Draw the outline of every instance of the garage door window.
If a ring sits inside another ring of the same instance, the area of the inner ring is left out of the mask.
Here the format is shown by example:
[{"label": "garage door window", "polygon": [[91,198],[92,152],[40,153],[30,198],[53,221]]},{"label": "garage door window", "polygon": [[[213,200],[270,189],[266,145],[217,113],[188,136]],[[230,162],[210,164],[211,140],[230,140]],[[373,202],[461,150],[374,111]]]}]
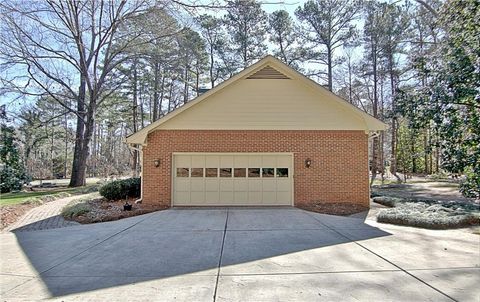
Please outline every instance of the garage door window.
[{"label": "garage door window", "polygon": [[277,168],[277,177],[288,177],[288,168]]},{"label": "garage door window", "polygon": [[248,176],[249,178],[253,178],[260,177],[260,168],[249,168],[248,171]]},{"label": "garage door window", "polygon": [[191,171],[191,177],[203,177],[203,168],[192,168]]},{"label": "garage door window", "polygon": [[262,168],[262,177],[274,177],[274,168]]},{"label": "garage door window", "polygon": [[206,168],[206,177],[216,177],[218,176],[218,172],[217,168]]},{"label": "garage door window", "polygon": [[175,176],[180,177],[189,177],[189,168],[177,168],[176,174],[178,174]]},{"label": "garage door window", "polygon": [[220,177],[232,177],[232,169],[230,168],[220,168]]},{"label": "garage door window", "polygon": [[234,177],[246,177],[246,168],[234,168]]}]

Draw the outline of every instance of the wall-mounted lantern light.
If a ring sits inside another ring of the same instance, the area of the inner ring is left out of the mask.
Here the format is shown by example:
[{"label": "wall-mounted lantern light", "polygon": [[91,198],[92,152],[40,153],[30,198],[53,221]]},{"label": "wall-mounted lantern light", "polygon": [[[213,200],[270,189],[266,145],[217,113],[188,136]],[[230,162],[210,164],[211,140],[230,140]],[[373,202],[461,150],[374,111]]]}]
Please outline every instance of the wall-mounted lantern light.
[{"label": "wall-mounted lantern light", "polygon": [[312,163],[311,159],[308,159],[308,157],[305,161],[305,166],[306,168],[310,168],[310,167]]},{"label": "wall-mounted lantern light", "polygon": [[160,159],[155,159],[154,161],[154,165],[155,167],[159,167],[161,162]]}]

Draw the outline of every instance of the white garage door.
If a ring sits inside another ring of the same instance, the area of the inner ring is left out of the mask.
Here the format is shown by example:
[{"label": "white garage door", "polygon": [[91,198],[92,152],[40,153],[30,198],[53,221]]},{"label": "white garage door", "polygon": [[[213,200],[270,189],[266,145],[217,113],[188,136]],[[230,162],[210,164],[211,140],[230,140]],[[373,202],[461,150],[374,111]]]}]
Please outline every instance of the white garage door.
[{"label": "white garage door", "polygon": [[173,206],[187,206],[272,205],[292,205],[293,183],[293,154],[280,153],[276,154],[245,153],[239,154],[219,154],[215,153],[203,154],[199,153],[181,154],[173,154]]}]

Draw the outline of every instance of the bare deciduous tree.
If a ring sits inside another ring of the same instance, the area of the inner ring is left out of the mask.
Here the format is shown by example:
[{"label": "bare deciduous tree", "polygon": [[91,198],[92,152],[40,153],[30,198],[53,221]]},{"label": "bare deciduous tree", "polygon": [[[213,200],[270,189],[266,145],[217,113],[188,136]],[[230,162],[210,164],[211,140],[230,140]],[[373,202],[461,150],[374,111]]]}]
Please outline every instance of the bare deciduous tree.
[{"label": "bare deciduous tree", "polygon": [[141,38],[142,32],[123,36],[119,35],[119,27],[124,23],[149,9],[151,5],[148,0],[125,1],[76,1],[72,0],[62,1],[45,0],[28,2],[6,1],[0,4],[1,21],[0,36],[0,56],[1,60],[3,92],[14,92],[29,96],[48,96],[54,99],[67,111],[76,115],[76,138],[70,186],[80,186],[85,184],[85,173],[90,141],[92,136],[97,108],[116,88],[109,79],[113,69],[129,57],[121,55],[134,44],[145,43]]}]

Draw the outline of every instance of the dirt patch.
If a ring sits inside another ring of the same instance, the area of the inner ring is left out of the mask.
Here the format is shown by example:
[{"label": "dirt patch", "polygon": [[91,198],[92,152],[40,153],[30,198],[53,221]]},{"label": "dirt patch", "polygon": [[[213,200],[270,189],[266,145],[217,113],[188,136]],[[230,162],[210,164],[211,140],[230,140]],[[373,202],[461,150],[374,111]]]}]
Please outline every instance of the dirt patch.
[{"label": "dirt patch", "polygon": [[2,230],[6,228],[8,226],[16,222],[21,217],[31,209],[39,205],[35,204],[30,204],[26,203],[28,204],[20,204],[8,206],[4,206],[0,207],[0,229]]},{"label": "dirt patch", "polygon": [[75,203],[78,207],[79,202],[88,210],[82,210],[81,215],[73,215],[72,217],[64,216],[65,219],[75,221],[84,224],[112,221],[135,216],[149,213],[169,208],[169,206],[145,204],[135,204],[135,199],[129,199],[128,203],[132,205],[132,211],[125,211],[124,208],[125,200],[115,201],[110,201],[104,198],[98,198],[98,199],[79,201]]},{"label": "dirt patch", "polygon": [[305,210],[324,214],[342,216],[347,216],[361,212],[368,211],[369,208],[364,206],[352,203],[333,203],[317,202],[313,202],[315,203],[297,205],[297,207]]},{"label": "dirt patch", "polygon": [[446,201],[454,200],[457,201],[473,201],[474,199],[465,197],[459,192],[458,183],[451,181],[435,181],[431,182],[404,183],[402,184],[377,185],[372,187],[372,196],[380,195],[380,196],[384,195],[394,197],[404,198],[427,199]]}]

